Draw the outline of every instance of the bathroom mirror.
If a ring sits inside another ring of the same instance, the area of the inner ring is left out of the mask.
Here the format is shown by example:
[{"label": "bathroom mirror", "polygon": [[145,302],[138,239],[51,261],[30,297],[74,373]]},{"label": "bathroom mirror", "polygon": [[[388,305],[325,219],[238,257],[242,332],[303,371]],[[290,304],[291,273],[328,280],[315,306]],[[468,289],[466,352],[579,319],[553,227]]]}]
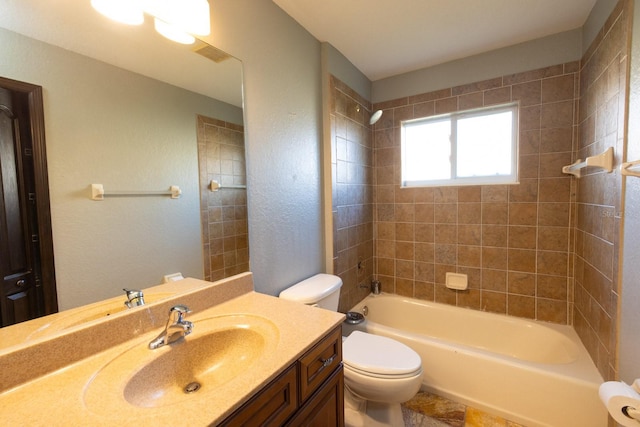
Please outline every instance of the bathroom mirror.
[{"label": "bathroom mirror", "polygon": [[[180,272],[185,276],[206,278],[202,236],[223,230],[222,224],[213,226],[201,220],[200,199],[224,198],[222,189],[216,197],[199,181],[207,184],[216,177],[213,171],[199,172],[199,143],[225,132],[231,132],[236,172],[243,153],[242,68],[241,62],[203,41],[187,46],[168,41],[155,32],[150,18],[140,27],[124,26],[108,20],[93,10],[89,0],[58,0],[52,3],[33,0],[3,0],[0,10],[0,76],[42,86],[57,293],[60,311],[118,296],[123,288],[150,287],[161,283],[164,275]],[[103,184],[107,194],[110,190],[157,191],[178,185],[182,193],[179,199],[164,197],[126,197],[92,201],[90,188],[93,183]],[[202,210],[213,215],[209,222],[217,221],[218,210],[209,207]],[[246,202],[246,196],[235,194],[234,203]],[[242,213],[235,213],[235,222],[242,222]],[[217,244],[224,243],[221,235]]]}]

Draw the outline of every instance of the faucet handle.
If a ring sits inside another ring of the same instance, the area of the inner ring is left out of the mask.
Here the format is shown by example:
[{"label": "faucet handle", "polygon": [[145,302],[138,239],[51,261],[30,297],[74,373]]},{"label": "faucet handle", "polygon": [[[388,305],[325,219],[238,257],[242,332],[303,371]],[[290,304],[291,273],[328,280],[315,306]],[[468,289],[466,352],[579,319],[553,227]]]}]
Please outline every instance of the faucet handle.
[{"label": "faucet handle", "polygon": [[136,306],[141,306],[145,304],[144,299],[144,295],[142,290],[138,290],[123,288],[123,291],[125,291],[127,299],[124,304],[129,308]]},{"label": "faucet handle", "polygon": [[169,315],[170,319],[174,317],[174,312],[177,318],[175,322],[176,323],[182,323],[184,322],[184,318],[186,314],[191,312],[191,311],[187,306],[183,305],[178,305],[171,307],[169,311]]}]

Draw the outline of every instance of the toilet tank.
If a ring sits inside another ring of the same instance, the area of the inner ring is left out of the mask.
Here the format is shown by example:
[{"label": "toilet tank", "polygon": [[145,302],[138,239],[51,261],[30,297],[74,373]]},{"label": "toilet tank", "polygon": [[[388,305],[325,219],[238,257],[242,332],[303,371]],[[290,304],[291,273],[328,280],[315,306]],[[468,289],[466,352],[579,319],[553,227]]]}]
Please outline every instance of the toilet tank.
[{"label": "toilet tank", "polygon": [[340,291],[342,284],[340,277],[333,275],[321,273],[306,279],[282,291],[278,296],[281,298],[309,305],[314,305],[328,310],[337,311],[338,307]]}]

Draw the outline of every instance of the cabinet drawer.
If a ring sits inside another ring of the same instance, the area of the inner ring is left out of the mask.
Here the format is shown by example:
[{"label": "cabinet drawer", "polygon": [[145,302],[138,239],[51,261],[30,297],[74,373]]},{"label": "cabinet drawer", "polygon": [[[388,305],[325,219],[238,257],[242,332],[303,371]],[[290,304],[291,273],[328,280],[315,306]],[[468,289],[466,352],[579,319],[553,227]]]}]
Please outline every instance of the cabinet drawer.
[{"label": "cabinet drawer", "polygon": [[300,404],[309,398],[320,385],[341,365],[342,357],[342,343],[341,326],[338,326],[321,341],[299,359],[299,363]]},{"label": "cabinet drawer", "polygon": [[292,366],[235,412],[220,425],[225,426],[236,426],[240,427],[257,426],[281,426],[291,415],[295,413],[298,407],[297,400],[297,382],[295,365]]}]

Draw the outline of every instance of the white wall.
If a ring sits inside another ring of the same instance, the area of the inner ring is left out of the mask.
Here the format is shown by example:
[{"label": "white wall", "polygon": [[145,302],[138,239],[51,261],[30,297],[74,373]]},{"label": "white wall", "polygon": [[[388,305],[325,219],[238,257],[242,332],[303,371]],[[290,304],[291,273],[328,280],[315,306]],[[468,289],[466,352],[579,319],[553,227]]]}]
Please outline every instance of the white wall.
[{"label": "white wall", "polygon": [[383,79],[373,82],[372,97],[372,102],[380,102],[423,93],[469,83],[564,63],[579,60],[582,54],[581,47],[581,29],[576,29],[527,42],[453,61],[427,68]]},{"label": "white wall", "polygon": [[[0,31],[0,75],[43,86],[44,110],[58,299],[61,310],[121,294],[123,287],[146,287],[161,283],[163,275],[179,271],[186,275],[199,278],[203,277],[203,265],[200,226],[196,127],[196,113],[242,124],[242,112],[237,108],[4,30]],[[178,184],[184,196],[176,201],[166,197],[123,198],[91,201],[89,188],[92,183],[102,183],[106,190],[162,190]]]},{"label": "white wall", "polygon": [[321,158],[321,143],[322,117],[320,43],[270,0],[217,0],[211,2],[212,30],[208,42],[243,60],[245,107],[245,116],[250,244],[250,263],[257,291],[274,295],[291,284],[324,270]]},{"label": "white wall", "polygon": [[322,48],[324,53],[323,58],[327,72],[335,76],[364,98],[368,100],[372,99],[371,90],[372,92],[372,82],[359,70],[339,51],[328,42],[322,42]]},{"label": "white wall", "polygon": [[[619,379],[631,384],[636,378],[640,378],[640,341],[639,337],[640,317],[640,310],[637,305],[640,300],[640,178],[631,177],[625,179],[624,190],[623,234],[622,241],[622,284],[619,305],[620,322],[618,343],[619,371]],[[640,8],[634,6],[634,27],[632,31],[632,48],[630,60],[630,71],[629,116],[626,161],[634,161],[640,159],[640,125],[637,120],[640,110]]]},{"label": "white wall", "polygon": [[594,5],[587,19],[582,28],[582,39],[583,53],[589,47],[603,26],[605,22],[615,7],[619,0],[597,0]]}]

